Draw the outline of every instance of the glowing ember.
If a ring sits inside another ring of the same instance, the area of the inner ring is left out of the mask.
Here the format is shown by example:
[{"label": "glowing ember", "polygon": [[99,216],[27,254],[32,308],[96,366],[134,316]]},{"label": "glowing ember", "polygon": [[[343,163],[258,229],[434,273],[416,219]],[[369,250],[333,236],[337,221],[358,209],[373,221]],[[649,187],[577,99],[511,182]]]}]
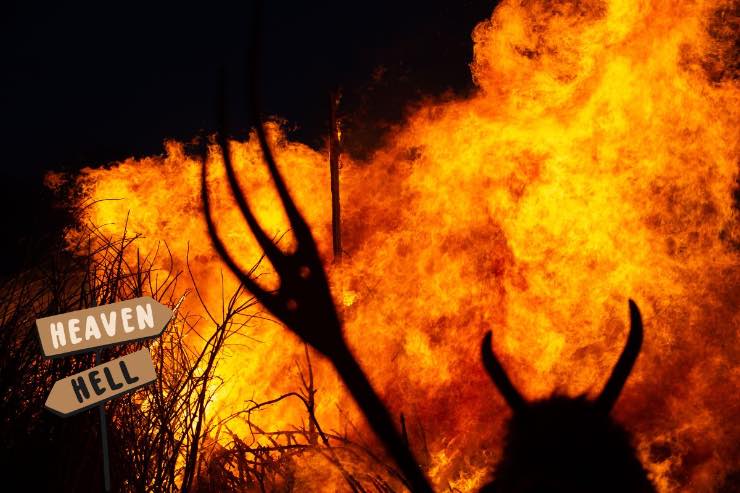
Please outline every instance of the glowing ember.
[{"label": "glowing ember", "polygon": [[[626,335],[627,296],[639,302],[646,323],[644,350],[614,413],[633,433],[643,461],[660,491],[713,491],[737,465],[738,327],[740,323],[740,232],[732,195],[738,177],[740,101],[737,68],[737,2],[538,1],[503,2],[474,32],[475,56],[471,71],[480,91],[469,99],[419,108],[370,162],[343,161],[342,182],[344,265],[332,270],[328,156],[283,138],[279,128],[270,126],[278,162],[324,253],[339,305],[344,307],[347,335],[358,357],[393,411],[408,416],[410,438],[440,491],[451,487],[470,492],[483,484],[497,454],[506,406],[485,375],[479,357],[480,338],[489,327],[496,333],[495,348],[521,391],[529,397],[543,397],[558,389],[569,394],[598,392],[621,349]],[[168,143],[166,156],[126,161],[108,169],[86,169],[78,179],[88,200],[122,198],[88,207],[89,221],[119,234],[129,210],[128,229],[143,235],[142,250],[165,241],[175,258],[175,270],[184,270],[186,251],[199,289],[209,304],[218,308],[223,292],[232,292],[237,283],[211,248],[200,209],[198,157],[186,156],[180,143]],[[255,320],[243,345],[231,347],[218,372],[227,382],[208,409],[221,417],[243,408],[245,399],[267,400],[296,387],[300,381],[294,364],[304,349],[292,335],[273,323]],[[282,235],[287,228],[254,139],[234,145],[237,171],[253,208],[269,232]],[[221,236],[247,269],[261,255],[229,197],[222,165],[213,164],[209,178]],[[348,416],[355,424],[362,421],[329,366],[316,357],[317,415],[326,428],[343,428]],[[287,401],[258,416],[262,429],[284,429],[301,421],[302,411]],[[428,457],[422,452],[420,426],[424,431]],[[189,310],[201,310],[192,298]]]}]

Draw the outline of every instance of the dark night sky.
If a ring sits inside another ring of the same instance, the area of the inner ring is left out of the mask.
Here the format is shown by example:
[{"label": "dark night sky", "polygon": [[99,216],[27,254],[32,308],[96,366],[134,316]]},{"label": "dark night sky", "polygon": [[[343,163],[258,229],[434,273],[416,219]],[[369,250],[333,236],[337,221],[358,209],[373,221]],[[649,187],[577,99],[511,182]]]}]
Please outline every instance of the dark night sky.
[{"label": "dark night sky", "polygon": [[[3,64],[0,95],[2,153],[0,203],[4,210],[4,240],[0,273],[12,271],[45,248],[58,231],[59,221],[50,211],[51,197],[40,184],[44,170],[74,170],[83,166],[104,164],[128,157],[161,154],[163,139],[191,140],[201,132],[216,131],[214,105],[219,69],[225,67],[234,130],[247,129],[247,120],[240,117],[246,79],[244,67],[251,7],[250,2],[126,2],[78,2],[73,6],[16,3],[0,11],[0,54]],[[265,1],[264,26],[263,109],[288,121],[293,129],[291,137],[317,147],[322,144],[328,122],[328,92],[340,86],[344,94],[341,110],[346,117],[358,153],[377,143],[386,124],[402,119],[404,107],[421,97],[466,93],[472,89],[468,65],[472,56],[471,32],[476,23],[488,17],[496,2],[489,0],[326,2]]]}]

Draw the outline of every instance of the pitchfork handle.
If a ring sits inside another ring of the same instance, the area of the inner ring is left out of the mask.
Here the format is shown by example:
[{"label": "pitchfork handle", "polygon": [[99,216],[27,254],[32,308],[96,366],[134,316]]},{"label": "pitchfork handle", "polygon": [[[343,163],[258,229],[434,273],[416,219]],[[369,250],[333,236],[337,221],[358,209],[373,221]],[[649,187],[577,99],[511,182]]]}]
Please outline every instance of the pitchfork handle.
[{"label": "pitchfork handle", "polygon": [[386,448],[402,471],[407,483],[408,488],[415,493],[434,493],[432,488],[416,460],[398,432],[388,411],[374,390],[363,371],[346,345],[332,360],[335,367],[356,401],[363,411],[371,427],[377,436],[381,438]]}]

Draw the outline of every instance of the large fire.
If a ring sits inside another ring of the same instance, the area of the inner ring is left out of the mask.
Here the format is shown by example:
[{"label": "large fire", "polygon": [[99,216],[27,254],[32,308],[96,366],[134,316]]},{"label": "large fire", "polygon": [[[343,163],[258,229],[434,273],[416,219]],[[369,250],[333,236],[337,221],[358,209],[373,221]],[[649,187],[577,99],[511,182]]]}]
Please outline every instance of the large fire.
[{"label": "large fire", "polygon": [[[503,422],[510,412],[485,375],[478,355],[483,332],[494,329],[495,350],[526,397],[544,397],[556,390],[572,395],[598,392],[623,346],[627,330],[627,297],[637,300],[645,321],[645,346],[613,415],[633,433],[640,457],[660,491],[715,491],[737,469],[740,297],[740,229],[734,195],[739,164],[738,1],[535,0],[502,2],[474,31],[475,57],[470,70],[479,90],[471,98],[420,106],[367,163],[343,157],[341,180],[344,262],[332,267],[329,171],[327,153],[287,140],[276,123],[269,126],[278,163],[323,252],[337,304],[343,307],[347,337],[357,357],[393,412],[406,414],[412,444],[426,442],[415,448],[439,491],[476,491],[499,455]],[[202,296],[215,308],[238,284],[211,247],[202,214],[199,192],[200,157],[187,155],[182,144],[168,142],[165,156],[125,161],[105,169],[86,168],[78,179],[87,201],[105,199],[86,209],[89,221],[119,235],[128,215],[128,230],[142,234],[141,250],[166,242],[179,271],[185,269],[186,255]],[[254,319],[217,369],[226,382],[209,405],[209,414],[223,417],[243,408],[246,399],[267,400],[295,388],[300,379],[294,361],[303,357],[303,344],[274,322]],[[242,187],[265,228],[273,235],[285,233],[287,224],[253,137],[232,147]],[[209,179],[220,234],[245,269],[257,262],[260,253],[229,195],[220,156],[212,152]],[[315,356],[317,416],[326,429],[344,429],[350,421],[361,428],[362,419],[329,364]],[[286,429],[304,419],[302,410],[286,401],[262,411],[257,419],[263,429]],[[182,309],[203,312],[193,296]],[[265,283],[274,280],[267,265],[261,266]],[[328,482],[327,492],[344,486]]]}]

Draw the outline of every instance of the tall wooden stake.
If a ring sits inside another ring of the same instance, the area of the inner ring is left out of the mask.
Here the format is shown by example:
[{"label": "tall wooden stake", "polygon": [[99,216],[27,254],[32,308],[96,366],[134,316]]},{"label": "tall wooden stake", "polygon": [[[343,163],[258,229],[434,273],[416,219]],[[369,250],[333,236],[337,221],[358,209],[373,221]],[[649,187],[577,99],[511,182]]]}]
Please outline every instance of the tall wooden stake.
[{"label": "tall wooden stake", "polygon": [[[99,416],[101,443],[103,465],[104,489],[106,493],[109,493],[111,489],[109,452],[107,430],[107,422],[104,402],[99,405]],[[101,365],[101,350],[99,347],[95,352],[95,365]],[[94,288],[91,291],[91,306],[97,306],[97,295]]]},{"label": "tall wooden stake", "polygon": [[[107,431],[107,421],[105,409],[105,403],[103,402],[98,406],[99,412],[99,418],[101,442],[104,485],[104,492],[109,493],[111,489],[110,468],[109,451]],[[91,287],[91,304],[90,302],[91,307],[97,306],[97,295],[94,287]],[[95,365],[97,366],[101,365],[101,349],[99,348],[94,351],[95,355]]]},{"label": "tall wooden stake", "polygon": [[[101,444],[103,460],[103,472],[105,493],[110,492],[111,488],[110,470],[109,451],[107,431],[107,422],[105,408],[105,404],[101,403],[99,406],[99,415],[101,439]],[[97,349],[95,352],[95,365],[101,365],[101,350]]]},{"label": "tall wooden stake", "polygon": [[331,184],[332,212],[333,257],[334,264],[341,264],[342,256],[341,233],[341,217],[340,200],[339,177],[339,158],[341,153],[340,142],[340,131],[336,113],[339,96],[337,93],[330,93],[330,107],[331,111],[330,122],[329,149],[329,157]]}]

